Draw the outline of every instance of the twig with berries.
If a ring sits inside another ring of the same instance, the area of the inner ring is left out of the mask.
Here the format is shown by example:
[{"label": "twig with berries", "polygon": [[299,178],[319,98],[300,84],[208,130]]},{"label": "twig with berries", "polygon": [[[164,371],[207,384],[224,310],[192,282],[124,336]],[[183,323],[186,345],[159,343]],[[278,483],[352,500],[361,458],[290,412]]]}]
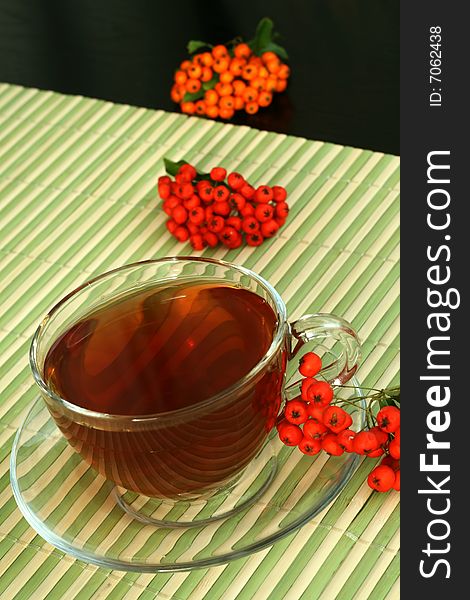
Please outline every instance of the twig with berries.
[{"label": "twig with berries", "polygon": [[214,248],[220,243],[231,250],[240,247],[244,240],[248,246],[260,246],[266,238],[272,238],[284,224],[290,209],[286,201],[287,193],[284,187],[263,185],[254,188],[240,173],[234,172],[227,175],[226,169],[220,166],[213,167],[209,173],[202,173],[185,161],[173,162],[164,158],[167,175],[158,178],[158,193],[163,202],[163,210],[169,217],[166,223],[167,230],[180,242],[190,242],[194,250],[202,250],[207,246]]},{"label": "twig with berries", "polygon": [[171,99],[180,105],[182,113],[216,119],[230,120],[239,110],[251,115],[258,112],[259,108],[268,107],[273,99],[273,94],[283,92],[287,87],[291,68],[283,61],[288,58],[285,49],[275,42],[278,37],[271,19],[263,18],[258,24],[254,38],[246,43],[239,37],[225,44],[213,45],[204,41],[192,40],[187,44],[190,58],[183,60],[174,74],[174,81],[171,91]]},{"label": "twig with berries", "polygon": [[[367,395],[354,396],[346,399],[336,398],[334,389],[327,381],[317,378],[323,366],[320,357],[312,352],[308,352],[300,360],[299,371],[302,376],[299,396],[287,402],[277,422],[277,431],[282,442],[288,446],[297,446],[302,453],[313,456],[323,451],[332,456],[340,456],[345,452],[358,454],[370,458],[384,457],[379,464],[368,475],[368,485],[379,492],[385,492],[391,489],[400,490],[400,386],[380,390],[369,388]],[[349,429],[353,422],[351,415],[346,409],[347,407],[365,411],[366,428],[358,432]],[[354,386],[343,386],[337,388],[358,389]]]}]

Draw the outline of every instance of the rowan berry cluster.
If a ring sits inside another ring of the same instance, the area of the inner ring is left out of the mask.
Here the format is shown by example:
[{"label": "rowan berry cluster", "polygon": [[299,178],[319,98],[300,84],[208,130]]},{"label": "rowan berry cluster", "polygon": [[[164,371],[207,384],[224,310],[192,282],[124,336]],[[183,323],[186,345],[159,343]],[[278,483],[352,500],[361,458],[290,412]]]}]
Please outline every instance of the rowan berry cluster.
[{"label": "rowan berry cluster", "polygon": [[[390,396],[382,391],[370,397],[372,401],[367,408],[367,420],[370,427],[359,432],[350,429],[353,422],[351,415],[341,405],[352,404],[366,397],[358,397],[351,400],[339,400],[334,403],[334,392],[332,386],[326,381],[314,378],[322,368],[321,360],[317,354],[309,352],[300,359],[299,371],[303,377],[300,388],[300,396],[287,402],[278,420],[277,428],[280,439],[286,446],[297,446],[302,453],[309,455],[316,455],[322,450],[333,456],[339,456],[346,452],[353,452],[371,458],[384,457],[379,465],[372,470],[368,477],[368,485],[377,491],[385,492],[391,489],[400,490],[400,410],[396,405],[398,396],[395,388]],[[376,415],[372,411],[371,404],[378,400],[383,404],[385,398],[389,398],[393,403],[382,406]]]},{"label": "rowan berry cluster", "polygon": [[273,42],[272,23],[269,19],[263,19],[258,26],[255,38],[250,42],[235,41],[226,45],[221,44],[214,46],[201,42],[189,42],[188,50],[206,50],[192,54],[192,58],[184,60],[174,75],[174,83],[171,90],[171,99],[179,104],[183,113],[204,116],[211,118],[231,119],[237,111],[243,110],[249,114],[256,114],[260,107],[266,107],[271,104],[274,93],[285,91],[290,73],[290,68],[282,60],[282,56],[287,56],[284,49]]},{"label": "rowan berry cluster", "polygon": [[286,200],[287,193],[284,187],[263,185],[256,188],[248,183],[242,175],[236,172],[227,173],[225,168],[218,166],[213,168],[209,174],[200,173],[191,165],[183,161],[176,163],[165,160],[167,172],[175,176],[173,180],[169,175],[159,177],[158,183],[158,193],[163,202],[163,209],[169,218],[166,223],[167,230],[179,241],[184,242],[189,240],[194,250],[201,250],[205,247],[215,247],[220,243],[231,250],[240,247],[244,240],[248,246],[260,246],[266,238],[272,238],[285,223],[289,210]]}]

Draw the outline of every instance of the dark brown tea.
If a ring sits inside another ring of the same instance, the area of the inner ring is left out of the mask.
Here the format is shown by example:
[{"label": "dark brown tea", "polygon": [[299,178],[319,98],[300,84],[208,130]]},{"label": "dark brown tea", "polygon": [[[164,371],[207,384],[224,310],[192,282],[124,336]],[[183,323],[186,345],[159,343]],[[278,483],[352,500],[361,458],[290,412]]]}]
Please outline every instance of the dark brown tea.
[{"label": "dark brown tea", "polygon": [[131,420],[131,425],[119,425],[119,418],[102,427],[94,420],[89,424],[65,414],[53,414],[64,434],[85,459],[104,475],[126,488],[153,496],[173,496],[203,491],[229,479],[249,462],[259,448],[279,403],[283,358],[280,352],[252,384],[238,387],[220,402],[204,402],[239,382],[266,354],[271,344],[276,326],[276,315],[267,302],[255,293],[229,284],[193,281],[151,288],[128,295],[89,314],[55,341],[45,359],[44,376],[48,386],[64,399],[77,406],[106,414],[135,416],[156,415],[154,419]]},{"label": "dark brown tea", "polygon": [[169,411],[195,404],[228,388],[249,372],[266,353],[271,343],[276,322],[275,314],[263,298],[245,289],[208,283],[177,285],[140,292],[96,311],[75,325],[55,342],[46,357],[44,370],[47,384],[63,398],[76,405],[103,413],[126,415],[146,415]]}]

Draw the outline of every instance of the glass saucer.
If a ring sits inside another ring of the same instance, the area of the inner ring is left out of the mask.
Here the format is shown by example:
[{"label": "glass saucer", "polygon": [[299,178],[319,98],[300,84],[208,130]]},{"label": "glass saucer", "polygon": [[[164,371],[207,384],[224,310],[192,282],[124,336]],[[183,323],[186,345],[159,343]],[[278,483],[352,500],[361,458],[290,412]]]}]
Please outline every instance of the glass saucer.
[{"label": "glass saucer", "polygon": [[[118,570],[145,572],[180,571],[223,564],[265,548],[304,525],[328,505],[342,490],[352,475],[360,459],[352,453],[333,458],[323,453],[313,457],[303,455],[298,449],[284,446],[278,439],[274,429],[260,456],[262,467],[260,473],[254,467],[245,471],[235,485],[206,500],[173,502],[169,505],[162,501],[128,497],[91,468],[69,445],[52,420],[42,399],[38,397],[16,435],[11,453],[10,473],[12,489],[19,508],[29,523],[47,542],[83,561]],[[353,389],[340,390],[344,397],[361,394],[358,382],[354,378],[350,382]],[[358,410],[353,413],[354,428],[362,428],[364,411]],[[244,503],[244,494],[254,498],[251,504]],[[173,524],[180,521],[178,528]]]}]

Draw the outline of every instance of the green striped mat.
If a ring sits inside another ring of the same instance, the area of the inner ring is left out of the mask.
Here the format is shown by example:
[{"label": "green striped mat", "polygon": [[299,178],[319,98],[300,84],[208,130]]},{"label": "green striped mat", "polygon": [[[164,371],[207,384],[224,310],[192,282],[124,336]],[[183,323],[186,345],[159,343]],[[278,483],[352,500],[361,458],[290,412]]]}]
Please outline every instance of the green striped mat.
[{"label": "green striped mat", "polygon": [[399,597],[399,494],[373,494],[364,482],[369,465],[362,465],[336,500],[305,527],[263,551],[221,566],[178,573],[144,574],[105,570],[76,560],[47,544],[29,527],[16,506],[9,484],[9,455],[15,431],[36,396],[27,360],[30,338],[40,318],[58,298],[93,275],[132,261],[191,252],[189,246],[178,244],[166,232],[163,212],[156,209],[155,183],[162,170],[162,156],[193,161],[203,169],[219,164],[242,171],[252,181],[281,183],[288,188],[291,213],[282,233],[259,248],[205,250],[202,254],[243,264],[267,278],[283,296],[292,319],[306,312],[334,312],[353,322],[363,341],[363,362],[359,374],[364,385],[381,386],[399,382],[399,162],[398,157],[172,114],[0,84],[0,458],[0,599],[70,599],[279,600],[337,600],[394,599]]}]

